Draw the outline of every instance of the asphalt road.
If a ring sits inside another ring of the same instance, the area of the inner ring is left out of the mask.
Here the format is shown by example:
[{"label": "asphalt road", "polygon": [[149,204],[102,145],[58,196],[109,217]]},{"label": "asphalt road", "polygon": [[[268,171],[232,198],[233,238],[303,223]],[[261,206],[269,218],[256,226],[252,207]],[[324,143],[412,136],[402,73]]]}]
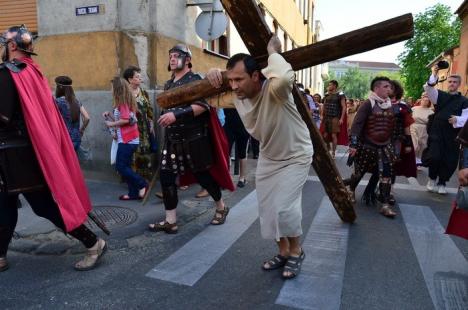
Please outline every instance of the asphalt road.
[{"label": "asphalt road", "polygon": [[[399,187],[395,192],[398,203],[398,216],[393,220],[385,218],[378,213],[378,207],[357,204],[357,221],[351,225],[341,223],[329,204],[322,187],[310,170],[311,177],[303,189],[303,224],[306,258],[303,271],[297,280],[283,281],[280,271],[265,272],[260,267],[262,262],[277,253],[273,241],[261,239],[259,223],[252,201],[255,197],[253,180],[246,188],[235,193],[228,200],[233,209],[227,220],[230,226],[212,227],[209,222],[213,212],[203,212],[184,224],[177,235],[145,232],[142,224],[130,235],[118,235],[108,240],[111,248],[95,271],[77,272],[70,268],[80,255],[35,255],[13,252],[9,254],[12,269],[0,274],[0,309],[263,309],[468,309],[468,241],[440,233],[447,223],[452,195],[442,196],[425,192],[416,182],[424,186],[426,171],[421,171],[417,181],[398,178]],[[343,175],[347,176],[350,172],[344,165],[345,159],[338,156],[337,163]],[[179,284],[188,278],[196,280],[192,285]],[[152,275],[151,270],[158,270],[166,279]],[[456,188],[454,179],[447,187]],[[357,198],[365,187],[359,186]]]}]

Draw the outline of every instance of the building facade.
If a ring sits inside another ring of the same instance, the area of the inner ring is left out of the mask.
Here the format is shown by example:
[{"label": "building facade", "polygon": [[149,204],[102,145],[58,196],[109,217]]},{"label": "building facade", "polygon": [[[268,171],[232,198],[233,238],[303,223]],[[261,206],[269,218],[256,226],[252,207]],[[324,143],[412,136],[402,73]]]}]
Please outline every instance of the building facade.
[{"label": "building facade", "polygon": [[364,73],[368,73],[372,75],[375,75],[382,72],[399,72],[401,68],[397,64],[393,63],[381,62],[358,61],[344,60],[336,60],[328,63],[329,72],[333,72],[336,77],[339,78],[343,77],[349,69],[356,68],[360,71]]},{"label": "building facade", "polygon": [[[214,41],[206,42],[198,37],[195,30],[195,20],[201,11],[196,0],[79,0],[67,1],[45,0],[0,0],[0,26],[4,29],[12,25],[26,24],[30,30],[38,35],[35,45],[36,59],[49,81],[52,89],[55,85],[52,80],[59,75],[67,75],[71,77],[78,97],[91,115],[92,119],[87,131],[87,138],[93,151],[93,160],[86,164],[86,168],[97,170],[107,166],[111,140],[100,117],[103,111],[111,109],[112,98],[110,90],[110,81],[113,76],[120,75],[127,66],[135,65],[141,68],[145,87],[154,99],[170,75],[167,70],[169,49],[176,44],[181,42],[189,45],[193,54],[193,71],[202,73],[213,67],[224,68],[228,56],[241,51],[245,51],[245,47],[231,22],[223,36]],[[271,30],[279,36],[286,50],[313,43],[319,38],[314,32],[314,14],[315,0],[259,0],[258,3]],[[297,72],[298,81],[309,87],[314,84],[314,67]]]}]

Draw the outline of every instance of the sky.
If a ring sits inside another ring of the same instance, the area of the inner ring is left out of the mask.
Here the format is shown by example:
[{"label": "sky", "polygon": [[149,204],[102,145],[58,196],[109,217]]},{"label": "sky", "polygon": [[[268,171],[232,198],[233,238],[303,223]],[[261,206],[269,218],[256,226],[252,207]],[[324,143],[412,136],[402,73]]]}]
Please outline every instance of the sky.
[{"label": "sky", "polygon": [[[314,16],[314,20],[320,20],[322,24],[322,31],[320,35],[320,40],[322,40],[389,19],[395,17],[408,13],[413,13],[413,19],[416,14],[424,12],[426,8],[430,7],[438,3],[448,5],[453,13],[461,6],[464,0],[443,0],[439,1],[429,0],[389,0],[385,1],[373,0],[316,0],[316,6]],[[398,63],[397,60],[398,55],[404,51],[404,41],[364,53],[354,55],[344,58],[350,60],[388,62]]]}]

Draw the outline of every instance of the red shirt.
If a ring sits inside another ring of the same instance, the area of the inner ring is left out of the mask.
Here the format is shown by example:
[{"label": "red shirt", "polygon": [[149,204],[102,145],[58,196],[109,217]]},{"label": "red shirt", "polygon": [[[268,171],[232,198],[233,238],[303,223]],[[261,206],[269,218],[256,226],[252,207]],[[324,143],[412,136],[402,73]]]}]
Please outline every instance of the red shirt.
[{"label": "red shirt", "polygon": [[[120,126],[120,127],[123,143],[127,143],[135,139],[139,138],[139,133],[137,124],[135,121],[135,123],[131,125],[130,123]],[[119,110],[120,115],[120,119],[129,120],[130,120],[130,114],[131,112],[128,105],[124,104],[120,104],[117,109]]]}]

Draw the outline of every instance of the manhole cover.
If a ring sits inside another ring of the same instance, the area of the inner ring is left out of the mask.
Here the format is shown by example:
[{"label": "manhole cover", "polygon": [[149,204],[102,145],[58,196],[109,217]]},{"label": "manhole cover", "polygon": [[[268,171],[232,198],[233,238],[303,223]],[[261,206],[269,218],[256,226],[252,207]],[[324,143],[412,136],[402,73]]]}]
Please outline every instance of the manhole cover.
[{"label": "manhole cover", "polygon": [[[115,227],[120,227],[129,225],[135,222],[137,218],[137,213],[133,210],[127,208],[115,206],[94,206],[93,211],[94,215],[102,221],[109,229]],[[95,230],[99,230],[99,228],[93,220],[88,219],[87,224],[91,229]]]}]

